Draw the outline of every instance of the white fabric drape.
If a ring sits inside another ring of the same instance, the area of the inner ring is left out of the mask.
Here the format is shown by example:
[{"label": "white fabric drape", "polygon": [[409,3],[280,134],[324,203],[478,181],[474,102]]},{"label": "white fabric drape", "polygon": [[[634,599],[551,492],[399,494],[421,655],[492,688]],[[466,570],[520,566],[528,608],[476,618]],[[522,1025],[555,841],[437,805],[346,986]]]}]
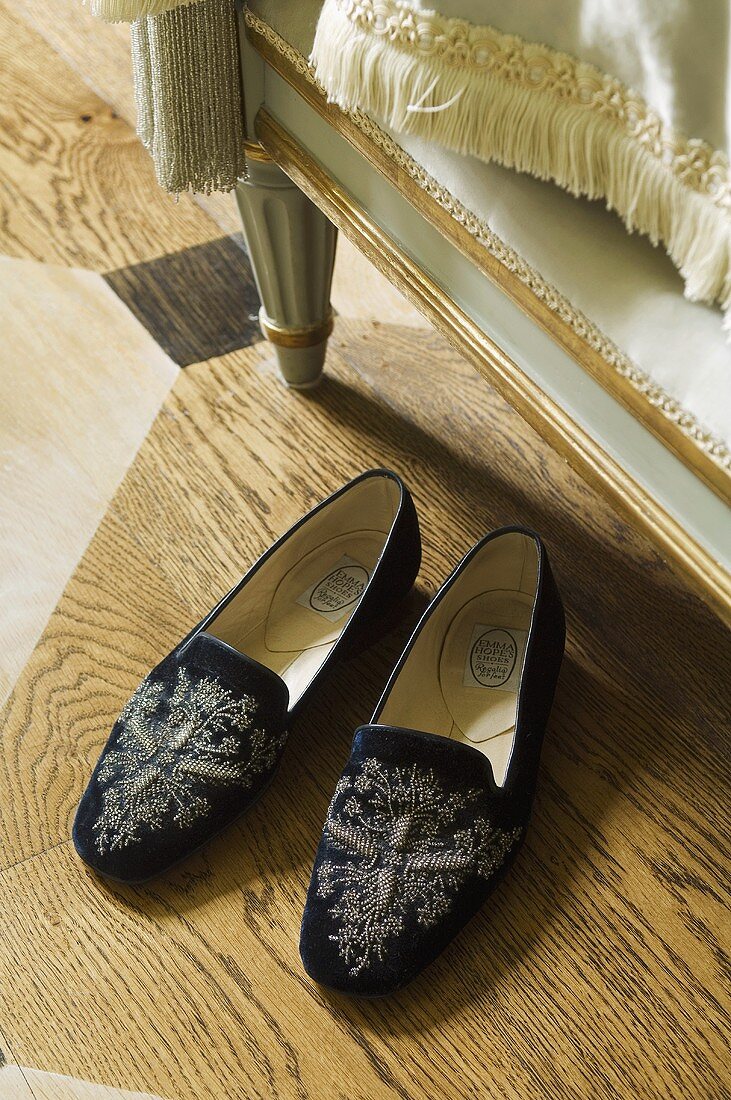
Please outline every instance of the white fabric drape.
[{"label": "white fabric drape", "polygon": [[[574,194],[602,200],[633,230],[664,246],[683,277],[687,296],[693,301],[718,302],[731,314],[731,173],[726,152],[703,135],[726,138],[726,51],[729,36],[721,0],[709,0],[702,27],[693,32],[687,0],[640,0],[631,7],[616,0],[611,10],[604,0],[555,0],[538,4],[512,0],[435,0],[437,9],[424,7],[420,0],[324,0],[311,56],[318,81],[343,109],[364,111],[398,134],[419,136],[456,151],[553,181]],[[717,40],[713,56],[700,72],[695,52],[702,41],[709,45],[714,29]],[[466,16],[484,17],[493,13],[498,25],[471,22]],[[707,15],[714,15],[717,24],[709,30]]]}]

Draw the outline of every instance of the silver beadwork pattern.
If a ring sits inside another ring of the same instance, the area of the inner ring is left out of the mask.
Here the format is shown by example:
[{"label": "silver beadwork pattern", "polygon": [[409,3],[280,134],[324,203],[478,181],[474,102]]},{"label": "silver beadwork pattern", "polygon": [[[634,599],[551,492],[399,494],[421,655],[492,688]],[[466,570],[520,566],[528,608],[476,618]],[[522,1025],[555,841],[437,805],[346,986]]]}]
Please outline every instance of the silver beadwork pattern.
[{"label": "silver beadwork pattern", "polygon": [[339,895],[329,910],[338,930],[331,936],[353,977],[376,960],[383,961],[388,941],[398,937],[413,918],[424,930],[432,927],[450,911],[457,890],[474,874],[488,879],[498,870],[521,833],[520,827],[507,832],[492,826],[486,818],[478,817],[465,828],[453,829],[456,815],[479,798],[479,790],[446,791],[432,771],[413,767],[389,768],[374,758],[367,758],[355,779],[341,777],[330,805],[324,831],[325,839],[339,854],[323,862],[318,870],[317,894],[324,899]]},{"label": "silver beadwork pattern", "polygon": [[210,811],[210,788],[250,787],[256,778],[274,764],[283,739],[253,726],[254,700],[248,696],[236,697],[212,676],[194,680],[184,668],[179,668],[172,696],[166,701],[164,683],[144,680],[120,714],[122,729],[115,748],[107,753],[96,778],[104,787],[101,812],[93,826],[101,854],[141,841],[141,826],[155,831],[173,822],[182,828],[189,827]]}]

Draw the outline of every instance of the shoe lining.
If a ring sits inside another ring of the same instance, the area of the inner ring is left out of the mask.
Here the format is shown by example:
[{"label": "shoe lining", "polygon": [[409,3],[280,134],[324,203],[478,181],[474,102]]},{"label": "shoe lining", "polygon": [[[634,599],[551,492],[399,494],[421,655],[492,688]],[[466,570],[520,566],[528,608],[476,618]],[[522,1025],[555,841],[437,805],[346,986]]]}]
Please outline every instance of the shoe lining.
[{"label": "shoe lining", "polygon": [[536,592],[538,558],[534,540],[518,532],[509,532],[487,543],[455,581],[421,631],[376,719],[381,723],[421,730],[468,743],[489,758],[497,785],[504,784],[514,741],[517,703],[529,626]]},{"label": "shoe lining", "polygon": [[291,708],[298,700],[322,666],[361,601],[368,582],[382,552],[397,511],[400,495],[393,479],[373,477],[359,483],[305,523],[261,567],[207,627],[205,631],[275,672],[288,686]]}]

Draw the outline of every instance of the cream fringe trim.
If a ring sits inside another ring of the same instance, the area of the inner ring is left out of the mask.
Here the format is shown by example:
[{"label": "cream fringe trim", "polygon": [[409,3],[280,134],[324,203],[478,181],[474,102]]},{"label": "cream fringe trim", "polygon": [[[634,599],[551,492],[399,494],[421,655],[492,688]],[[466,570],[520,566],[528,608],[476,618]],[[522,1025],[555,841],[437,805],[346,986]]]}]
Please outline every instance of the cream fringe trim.
[{"label": "cream fringe trim", "polygon": [[[710,432],[687,410],[642,370],[584,314],[580,311],[516,252],[491,230],[487,223],[479,218],[432,176],[367,115],[358,110],[347,110],[348,115],[364,134],[382,149],[384,153],[472,235],[490,254],[515,275],[548,308],[572,328],[576,335],[602,356],[608,367],[626,380],[669,420],[676,424],[691,441],[725,470],[731,471],[731,452],[724,441]],[[291,64],[300,75],[319,90],[324,91],[308,61],[264,21],[248,9],[245,14],[246,25],[259,34]]]},{"label": "cream fringe trim", "polygon": [[144,17],[159,15],[190,4],[200,2],[200,0],[84,0],[93,15],[109,23],[126,22],[134,22]]},{"label": "cream fringe trim", "polygon": [[[563,55],[484,27],[476,27],[391,0],[326,0],[319,19],[311,58],[318,80],[331,100],[346,110],[358,109],[379,118],[392,129],[433,140],[460,153],[472,155],[555,182],[576,195],[602,199],[621,216],[628,230],[644,232],[655,245],[662,241],[685,282],[685,296],[694,301],[719,302],[726,313],[725,327],[731,332],[731,221],[724,206],[728,198],[727,163],[722,153],[708,156],[703,142],[685,142],[676,154],[678,139],[661,132],[652,146],[645,131],[640,139],[631,132],[631,119],[618,120],[615,103],[605,109],[582,77],[586,70],[611,88],[623,88],[616,81]],[[625,98],[644,121],[655,117],[635,94],[624,88]],[[511,43],[513,65],[495,65],[493,47]],[[701,171],[684,171],[693,150],[700,152]],[[547,62],[561,85],[544,79]]]}]

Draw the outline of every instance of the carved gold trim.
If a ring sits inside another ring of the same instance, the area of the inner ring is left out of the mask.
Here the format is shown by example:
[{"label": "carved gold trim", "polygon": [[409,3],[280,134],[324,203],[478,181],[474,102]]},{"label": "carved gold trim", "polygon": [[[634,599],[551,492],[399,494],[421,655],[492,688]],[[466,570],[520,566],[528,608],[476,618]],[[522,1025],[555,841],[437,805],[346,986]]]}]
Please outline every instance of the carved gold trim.
[{"label": "carved gold trim", "polygon": [[268,318],[262,308],[259,313],[259,322],[262,331],[267,340],[278,346],[288,348],[306,348],[315,346],[328,339],[333,329],[333,315],[331,310],[325,320],[309,326],[282,326]]},{"label": "carved gold trim", "polygon": [[726,447],[707,432],[674,400],[644,374],[586,318],[439,184],[370,119],[355,112],[345,112],[327,101],[324,90],[317,84],[305,59],[251,11],[246,12],[246,34],[257,52],[327,122],[374,165],[429,222],[530,317],[726,503],[731,500],[731,458]]},{"label": "carved gold trim", "polygon": [[475,365],[494,387],[587,482],[601,492],[634,527],[639,528],[684,575],[699,594],[714,608],[724,621],[731,623],[731,576],[609,454],[504,353],[425,271],[355,202],[350,194],[320,165],[264,107],[256,114],[256,133],[275,161],[358,249],[431,320],[437,329]]},{"label": "carved gold trim", "polygon": [[244,140],[244,155],[247,160],[271,163],[272,159],[260,143],[249,140]]}]

